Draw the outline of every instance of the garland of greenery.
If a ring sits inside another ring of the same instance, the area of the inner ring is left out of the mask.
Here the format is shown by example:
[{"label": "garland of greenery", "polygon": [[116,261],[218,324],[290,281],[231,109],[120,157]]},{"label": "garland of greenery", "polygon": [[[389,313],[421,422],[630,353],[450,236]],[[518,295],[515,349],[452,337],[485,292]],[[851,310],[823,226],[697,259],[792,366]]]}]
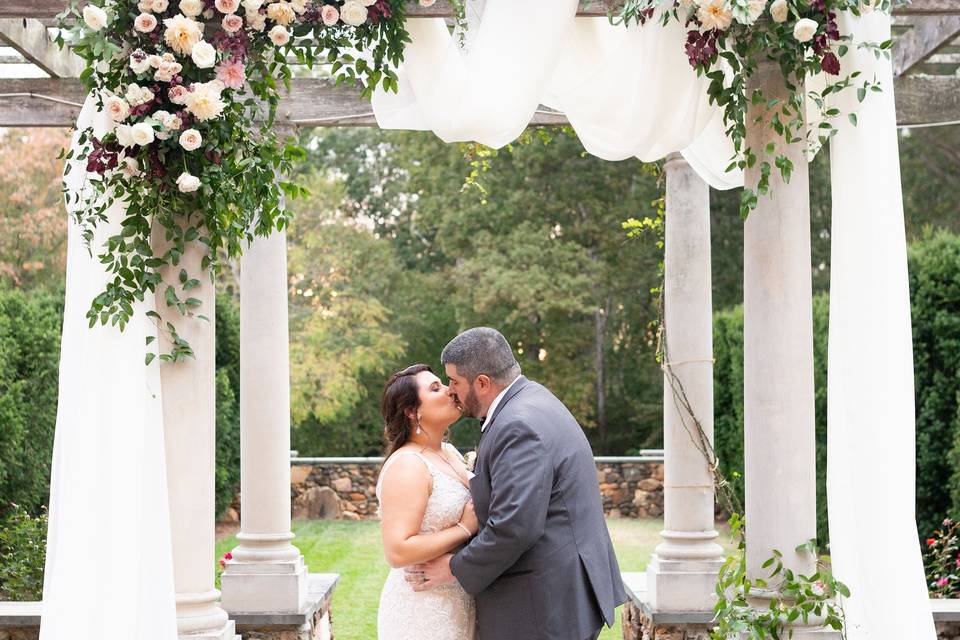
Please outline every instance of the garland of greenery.
[{"label": "garland of greenery", "polygon": [[[838,13],[847,11],[856,15],[875,10],[890,12],[891,0],[772,0],[704,0],[626,0],[619,14],[610,16],[614,24],[643,24],[656,18],[664,25],[677,20],[687,29],[685,52],[692,67],[709,79],[708,94],[710,102],[723,108],[726,133],[733,143],[734,153],[727,170],[753,168],[759,161],[760,173],[758,184],[745,186],[741,196],[741,214],[744,218],[756,207],[758,195],[770,194],[769,178],[774,166],[785,181],[789,181],[793,168],[791,160],[770,144],[760,150],[751,148],[746,141],[747,121],[759,108],[761,117],[780,138],[789,143],[804,141],[813,153],[837,133],[833,120],[842,115],[839,109],[828,105],[828,96],[856,86],[860,103],[871,92],[882,91],[877,81],[860,79],[860,72],[841,75],[841,60],[853,44],[851,36],[841,35],[837,22]],[[748,86],[762,61],[776,62],[782,74],[790,98],[782,102]],[[855,46],[889,57],[892,40],[881,43],[862,42]],[[816,126],[805,128],[806,101],[809,97],[819,110]],[[821,74],[835,77],[820,92],[806,87],[810,79]],[[856,113],[848,113],[847,117],[856,126]]]},{"label": "garland of greenery", "polygon": [[[277,180],[302,153],[279,137],[274,129],[281,82],[289,89],[292,74],[289,58],[310,68],[316,63],[327,63],[336,82],[357,84],[367,98],[378,87],[397,90],[397,70],[407,41],[404,0],[90,0],[73,0],[60,17],[59,46],[68,46],[87,63],[80,79],[115,125],[109,132],[97,138],[91,127],[79,132],[80,151],[66,153],[67,160],[84,161],[91,179],[84,197],[73,193],[73,215],[89,247],[96,227],[106,221],[108,207],[121,200],[127,207],[120,232],[108,238],[98,257],[112,277],[86,313],[91,325],[111,323],[122,330],[132,317],[134,302],[160,290],[166,303],[184,315],[200,317],[200,301],[189,294],[201,281],[181,267],[177,285],[164,283],[159,270],[178,268],[187,243],[201,242],[206,251],[201,268],[215,277],[225,259],[237,258],[252,239],[286,227],[290,217],[281,207],[282,196],[299,197],[306,192],[294,183]],[[159,358],[174,361],[194,355],[189,344],[167,323],[172,349]],[[162,232],[171,246],[163,253],[154,252],[151,235]],[[159,354],[148,350],[147,364]]]}]

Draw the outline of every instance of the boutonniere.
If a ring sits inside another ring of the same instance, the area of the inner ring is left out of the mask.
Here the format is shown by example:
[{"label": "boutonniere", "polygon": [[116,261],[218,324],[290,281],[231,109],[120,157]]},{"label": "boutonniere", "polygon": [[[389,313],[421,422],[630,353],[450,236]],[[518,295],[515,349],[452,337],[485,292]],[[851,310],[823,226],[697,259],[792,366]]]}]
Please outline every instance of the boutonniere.
[{"label": "boutonniere", "polygon": [[473,473],[475,465],[477,456],[477,452],[474,450],[467,452],[464,456],[464,463],[469,471]]}]

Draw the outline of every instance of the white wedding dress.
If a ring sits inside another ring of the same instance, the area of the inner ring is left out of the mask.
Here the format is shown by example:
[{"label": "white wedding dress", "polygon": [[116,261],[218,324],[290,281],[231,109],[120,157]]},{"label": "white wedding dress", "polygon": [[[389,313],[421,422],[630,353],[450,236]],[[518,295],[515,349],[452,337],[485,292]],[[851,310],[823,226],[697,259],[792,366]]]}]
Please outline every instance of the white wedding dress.
[{"label": "white wedding dress", "polygon": [[[378,613],[378,640],[472,640],[476,639],[474,599],[457,583],[438,587],[428,591],[415,592],[405,578],[403,568],[391,568],[381,594]],[[464,506],[470,499],[469,490],[458,480],[440,471],[422,454],[410,450],[396,453],[384,464],[376,490],[378,501],[386,473],[394,460],[403,455],[414,455],[424,463],[432,476],[432,488],[419,533],[431,533],[453,526],[460,520]]]}]

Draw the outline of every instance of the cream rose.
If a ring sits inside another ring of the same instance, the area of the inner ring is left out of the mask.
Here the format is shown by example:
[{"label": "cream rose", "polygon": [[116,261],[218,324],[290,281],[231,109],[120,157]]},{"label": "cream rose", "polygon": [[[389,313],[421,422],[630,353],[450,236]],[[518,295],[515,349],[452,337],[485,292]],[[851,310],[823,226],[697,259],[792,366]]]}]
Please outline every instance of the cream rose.
[{"label": "cream rose", "polygon": [[180,0],[179,5],[180,10],[185,16],[192,17],[197,17],[203,12],[203,4],[201,0]]},{"label": "cream rose", "polygon": [[341,8],[340,15],[343,22],[351,26],[360,26],[367,20],[368,11],[366,7],[356,0],[347,0]]},{"label": "cream rose", "polygon": [[246,20],[249,27],[259,32],[264,32],[266,25],[266,15],[259,13],[248,13],[246,16]]},{"label": "cream rose", "polygon": [[202,143],[202,136],[198,130],[191,128],[182,132],[179,138],[179,144],[187,151],[192,151],[198,149]]},{"label": "cream rose", "polygon": [[183,172],[177,179],[176,183],[180,191],[184,193],[189,193],[197,191],[201,184],[199,177],[194,176],[187,172]]},{"label": "cream rose", "polygon": [[733,15],[730,7],[726,0],[709,0],[701,4],[697,12],[697,16],[705,30],[709,30],[716,29],[722,31],[726,30],[731,24]]},{"label": "cream rose", "polygon": [[221,97],[221,87],[215,80],[207,83],[193,85],[193,90],[185,95],[185,103],[188,111],[201,121],[205,121],[218,117],[226,106]]},{"label": "cream rose", "polygon": [[235,13],[239,8],[240,4],[239,0],[215,0],[215,7],[221,12],[226,14]]},{"label": "cream rose", "polygon": [[121,166],[121,172],[126,178],[130,179],[138,176],[140,172],[139,163],[135,158],[129,157],[125,157]]},{"label": "cream rose", "polygon": [[194,46],[202,39],[202,29],[200,23],[179,14],[173,17],[165,19],[163,24],[167,27],[164,36],[165,42],[169,46],[176,52],[182,55],[191,55]]},{"label": "cream rose", "polygon": [[110,118],[116,122],[120,122],[126,119],[130,114],[130,107],[127,101],[117,96],[111,96],[105,100],[104,107]]},{"label": "cream rose", "polygon": [[186,87],[180,85],[172,87],[168,90],[168,97],[171,102],[175,104],[181,105],[185,104],[186,97],[189,93]]},{"label": "cream rose", "polygon": [[307,0],[291,0],[290,4],[294,11],[298,14],[302,14],[306,11],[307,7]]},{"label": "cream rose", "polygon": [[267,6],[267,17],[280,25],[286,26],[292,23],[296,19],[296,14],[289,4],[281,1]]},{"label": "cream rose", "polygon": [[235,14],[228,14],[223,19],[221,24],[225,32],[230,33],[234,33],[240,30],[243,26],[243,18]]},{"label": "cream rose", "polygon": [[280,25],[276,25],[270,30],[268,35],[273,43],[277,46],[282,46],[288,43],[291,36],[284,26]]},{"label": "cream rose", "polygon": [[140,13],[134,21],[134,27],[136,31],[143,33],[150,33],[155,29],[158,23],[157,18],[153,15],[149,13]]},{"label": "cream rose", "polygon": [[263,4],[263,0],[243,0],[243,6],[247,14],[255,13],[259,11]]},{"label": "cream rose", "polygon": [[339,13],[335,6],[331,5],[324,5],[321,11],[321,19],[326,26],[332,26],[336,25],[340,17]]},{"label": "cream rose", "polygon": [[785,22],[789,14],[789,9],[786,0],[775,0],[770,6],[770,14],[774,22],[779,23]]},{"label": "cream rose", "polygon": [[198,67],[202,69],[213,67],[216,62],[216,49],[209,43],[205,41],[200,41],[194,45],[191,54],[191,58]]},{"label": "cream rose", "polygon": [[358,0],[363,6],[368,7],[374,4],[375,4],[376,0]]},{"label": "cream rose", "polygon": [[95,31],[99,31],[105,27],[108,21],[108,17],[105,11],[101,8],[94,5],[87,5],[83,10],[82,14],[84,21],[89,28]]},{"label": "cream rose", "polygon": [[132,126],[131,131],[131,136],[134,143],[141,146],[146,146],[154,142],[155,138],[155,133],[153,127],[149,124],[145,122],[141,122]]},{"label": "cream rose", "polygon": [[116,127],[115,132],[116,137],[119,144],[124,147],[131,147],[135,145],[132,135],[131,126],[122,124]]},{"label": "cream rose", "polygon": [[420,6],[425,7],[429,7],[434,5],[436,1],[437,0],[419,0],[419,2]]},{"label": "cream rose", "polygon": [[169,0],[152,0],[152,10],[157,13],[161,13],[167,10],[169,6]]},{"label": "cream rose", "polygon": [[796,40],[801,43],[810,41],[815,34],[818,28],[818,22],[808,18],[804,18],[797,21],[795,25],[793,34]]},{"label": "cream rose", "polygon": [[137,8],[141,13],[153,11],[153,5],[152,0],[140,0],[137,5]]}]

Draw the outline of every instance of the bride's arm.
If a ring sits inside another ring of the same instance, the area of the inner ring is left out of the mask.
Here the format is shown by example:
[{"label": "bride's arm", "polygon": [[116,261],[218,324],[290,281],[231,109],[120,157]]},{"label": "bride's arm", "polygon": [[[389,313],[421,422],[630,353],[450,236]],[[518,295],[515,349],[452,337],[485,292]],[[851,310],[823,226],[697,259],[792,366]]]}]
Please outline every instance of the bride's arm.
[{"label": "bride's arm", "polygon": [[412,455],[405,455],[390,464],[389,481],[385,477],[381,484],[381,530],[386,559],[391,567],[398,568],[428,561],[451,551],[468,541],[472,534],[476,532],[476,526],[468,517],[464,523],[471,535],[460,526],[455,525],[437,532],[425,534],[419,533],[431,489],[431,475],[422,462]]}]

